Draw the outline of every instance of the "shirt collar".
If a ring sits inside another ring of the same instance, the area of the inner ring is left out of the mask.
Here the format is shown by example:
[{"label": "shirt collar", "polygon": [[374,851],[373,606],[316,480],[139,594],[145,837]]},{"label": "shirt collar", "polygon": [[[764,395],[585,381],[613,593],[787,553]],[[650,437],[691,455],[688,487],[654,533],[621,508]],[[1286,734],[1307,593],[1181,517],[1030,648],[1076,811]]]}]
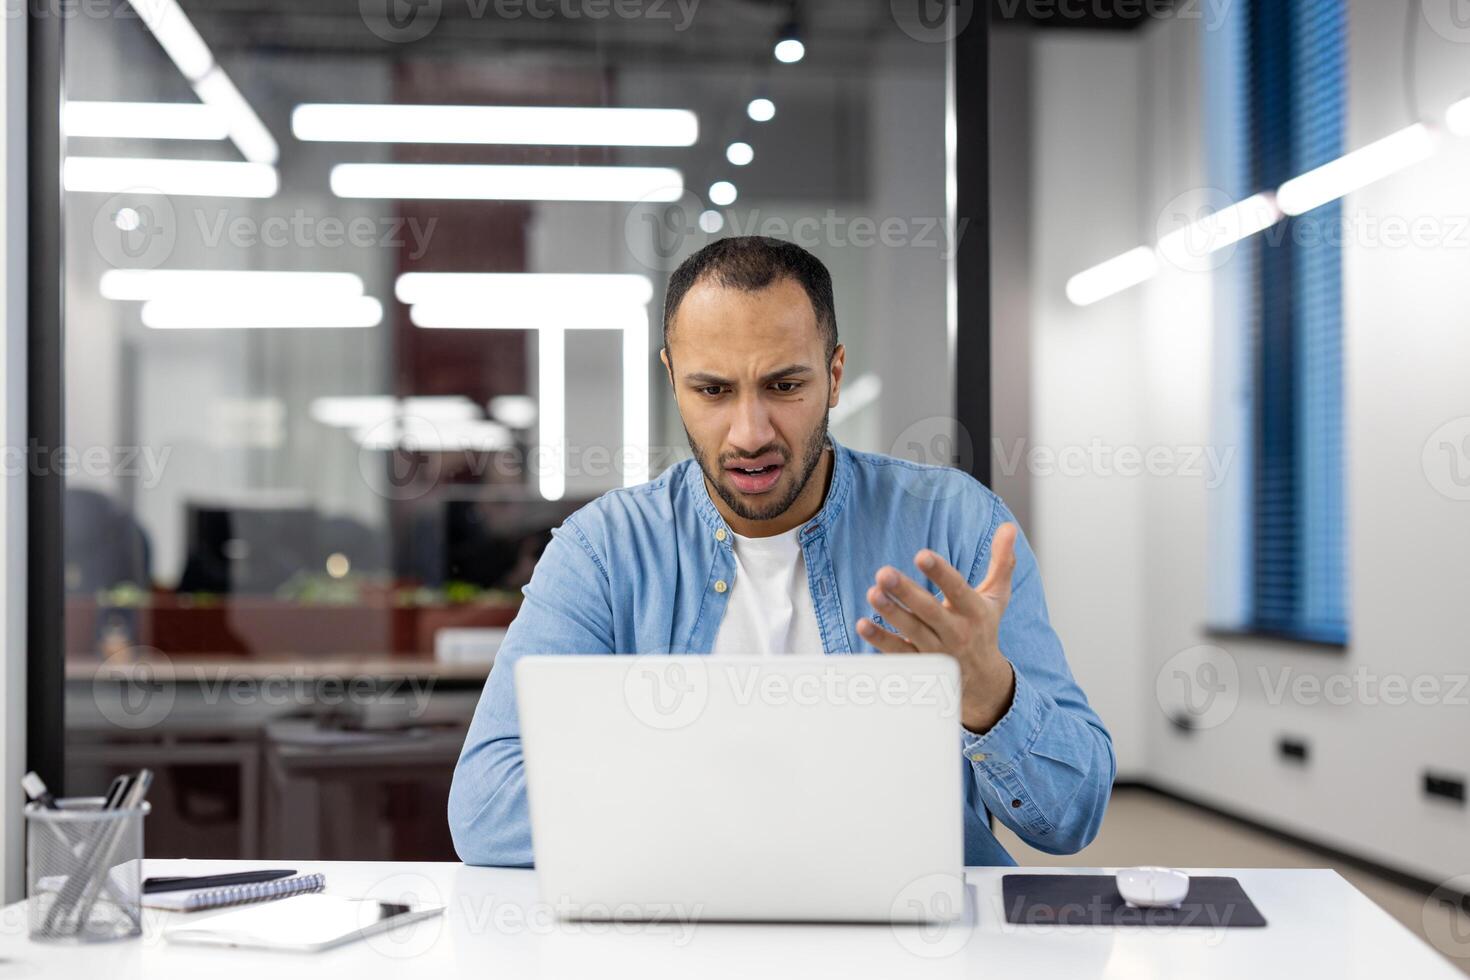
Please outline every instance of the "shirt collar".
[{"label": "shirt collar", "polygon": [[[827,439],[833,454],[831,480],[822,506],[814,516],[799,529],[798,540],[803,543],[816,537],[837,518],[843,508],[851,486],[853,461],[851,450],[841,445],[829,432]],[[685,472],[684,491],[693,497],[697,512],[712,531],[728,530],[726,523],[711,498],[698,460],[690,460]]]}]

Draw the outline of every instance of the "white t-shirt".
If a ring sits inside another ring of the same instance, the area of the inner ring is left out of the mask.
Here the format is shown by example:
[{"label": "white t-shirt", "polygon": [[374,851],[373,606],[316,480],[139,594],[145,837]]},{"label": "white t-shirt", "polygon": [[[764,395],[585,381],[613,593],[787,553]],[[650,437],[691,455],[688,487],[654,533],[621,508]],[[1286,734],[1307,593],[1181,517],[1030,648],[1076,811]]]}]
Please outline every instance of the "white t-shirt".
[{"label": "white t-shirt", "polygon": [[799,654],[822,655],[824,651],[807,577],[807,571],[798,539],[799,527],[780,535],[750,538],[731,533],[737,574],[728,596],[727,606],[714,643],[712,654],[769,655]]}]

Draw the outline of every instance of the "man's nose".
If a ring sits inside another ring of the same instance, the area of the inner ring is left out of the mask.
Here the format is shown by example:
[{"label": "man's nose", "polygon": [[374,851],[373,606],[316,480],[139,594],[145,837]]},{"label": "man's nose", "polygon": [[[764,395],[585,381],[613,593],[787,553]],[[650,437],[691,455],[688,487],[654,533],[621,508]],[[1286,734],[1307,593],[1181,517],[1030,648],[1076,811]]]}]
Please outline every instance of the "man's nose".
[{"label": "man's nose", "polygon": [[759,397],[745,396],[737,403],[734,419],[727,438],[735,449],[748,453],[753,454],[775,441],[775,432],[770,422],[769,413]]}]

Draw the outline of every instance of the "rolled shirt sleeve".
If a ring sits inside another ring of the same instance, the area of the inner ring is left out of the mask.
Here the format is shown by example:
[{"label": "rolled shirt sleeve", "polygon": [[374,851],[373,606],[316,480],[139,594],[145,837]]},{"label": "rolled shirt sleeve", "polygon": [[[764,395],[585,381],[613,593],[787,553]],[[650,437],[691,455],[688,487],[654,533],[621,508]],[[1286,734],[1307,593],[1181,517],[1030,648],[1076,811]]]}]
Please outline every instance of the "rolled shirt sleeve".
[{"label": "rolled shirt sleeve", "polygon": [[[975,798],[1028,844],[1047,853],[1066,854],[1081,850],[1097,835],[1117,768],[1111,738],[1070,672],[1059,638],[1050,626],[1035,556],[1023,535],[1018,535],[1011,599],[1000,626],[998,643],[1015,670],[1015,690],[1009,710],[986,733],[978,735],[962,729],[962,750],[979,791]],[[970,576],[972,586],[982,580],[989,563],[990,544],[999,525],[1015,519],[997,502],[995,519],[977,554]]]}]

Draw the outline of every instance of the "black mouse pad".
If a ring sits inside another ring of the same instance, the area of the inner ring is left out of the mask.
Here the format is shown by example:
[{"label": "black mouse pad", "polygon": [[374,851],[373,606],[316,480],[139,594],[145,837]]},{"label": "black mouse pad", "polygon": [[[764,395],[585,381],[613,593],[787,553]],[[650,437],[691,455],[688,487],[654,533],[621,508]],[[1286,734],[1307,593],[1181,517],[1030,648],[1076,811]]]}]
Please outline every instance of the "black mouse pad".
[{"label": "black mouse pad", "polygon": [[1003,897],[1006,921],[1015,925],[1094,925],[1170,927],[1261,927],[1268,924],[1241,887],[1237,879],[1223,876],[1191,876],[1189,891],[1179,909],[1129,907],[1119,893],[1112,875],[1015,874],[1003,876]]}]

